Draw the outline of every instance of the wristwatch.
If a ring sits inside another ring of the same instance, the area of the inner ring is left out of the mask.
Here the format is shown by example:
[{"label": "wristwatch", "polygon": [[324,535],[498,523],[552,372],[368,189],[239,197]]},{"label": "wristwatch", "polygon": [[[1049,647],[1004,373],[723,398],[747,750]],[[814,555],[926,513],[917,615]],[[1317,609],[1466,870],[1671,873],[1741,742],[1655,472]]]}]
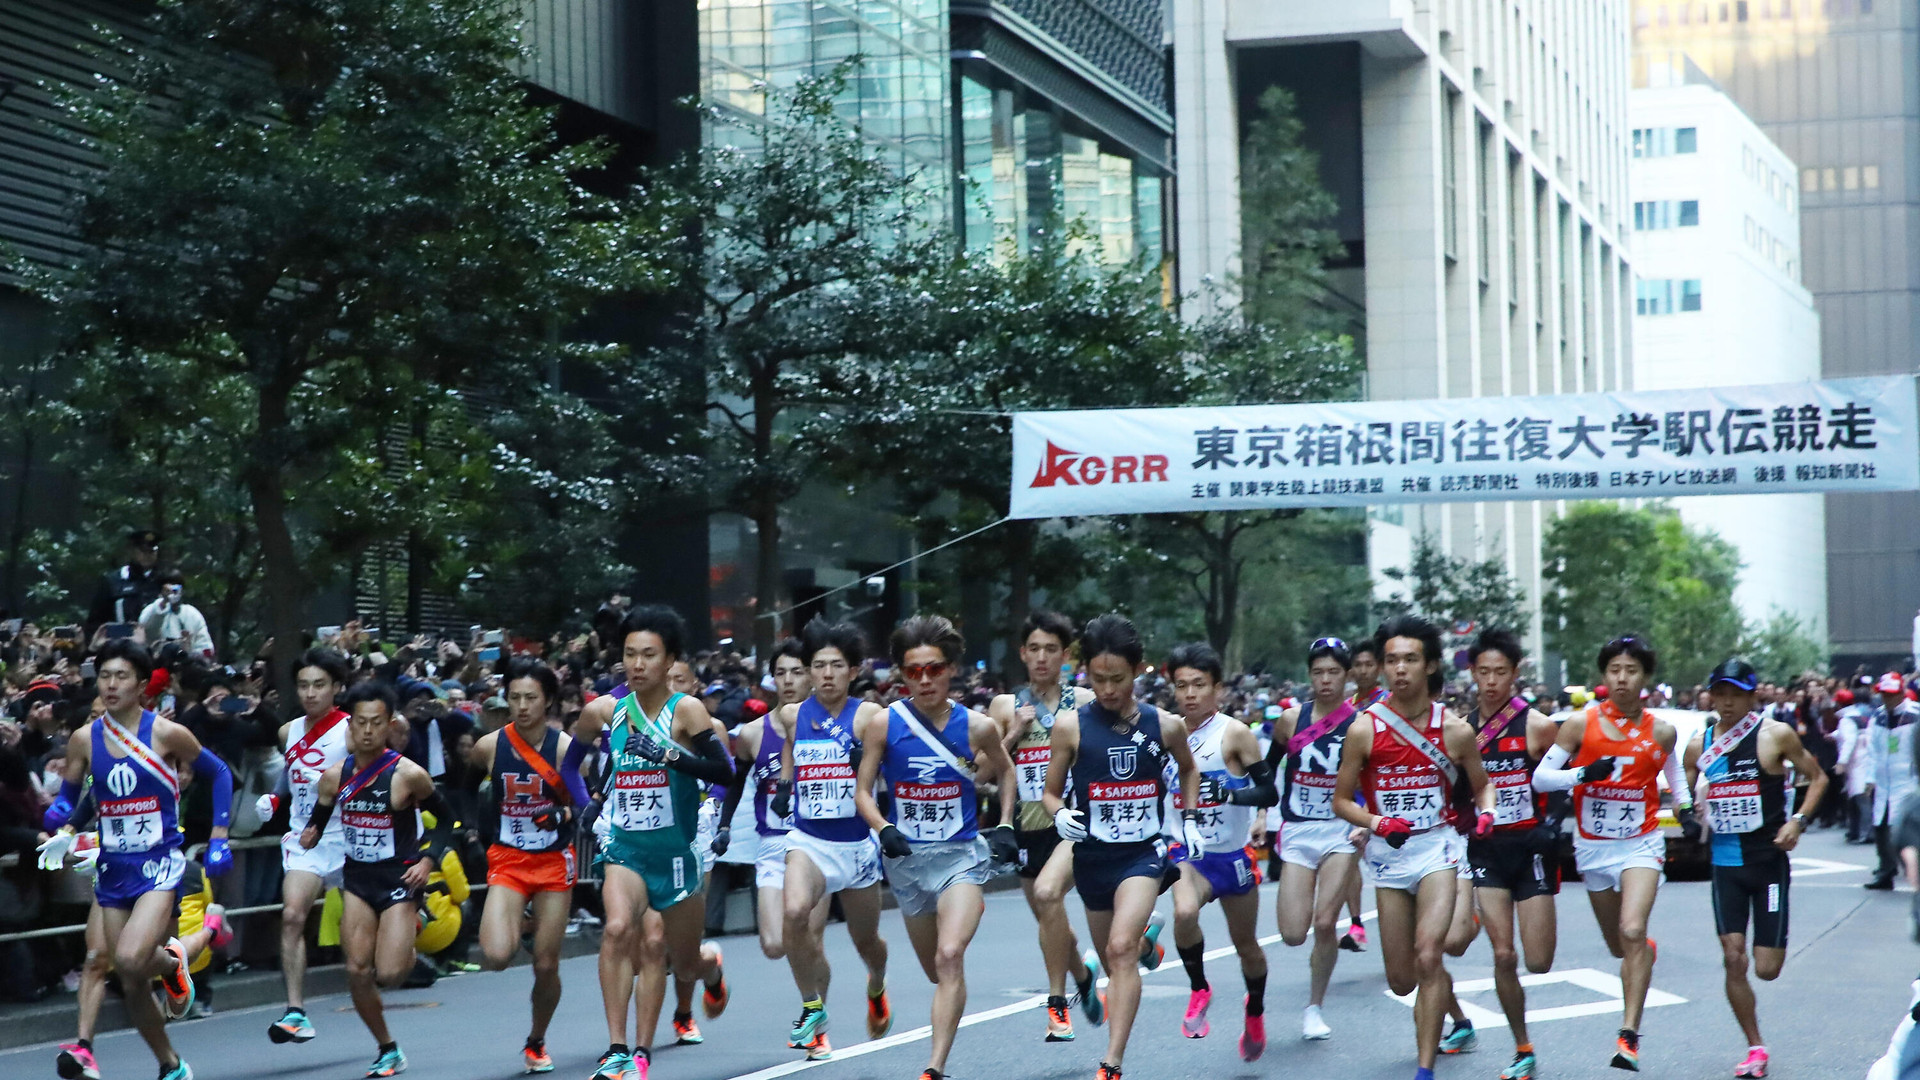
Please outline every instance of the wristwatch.
[{"label": "wristwatch", "polygon": [[1791,816],[1791,820],[1804,828],[1808,820],[1806,815],[1802,813],[1796,813]]}]

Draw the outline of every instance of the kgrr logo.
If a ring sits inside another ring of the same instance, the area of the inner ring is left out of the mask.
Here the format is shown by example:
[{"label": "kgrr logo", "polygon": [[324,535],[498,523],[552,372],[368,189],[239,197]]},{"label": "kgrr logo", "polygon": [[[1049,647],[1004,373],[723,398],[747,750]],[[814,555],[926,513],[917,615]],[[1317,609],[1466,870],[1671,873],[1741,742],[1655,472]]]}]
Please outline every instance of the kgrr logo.
[{"label": "kgrr logo", "polygon": [[1046,457],[1029,488],[1129,483],[1167,482],[1169,459],[1164,455],[1118,455],[1108,458],[1061,449],[1049,440],[1046,449]]}]

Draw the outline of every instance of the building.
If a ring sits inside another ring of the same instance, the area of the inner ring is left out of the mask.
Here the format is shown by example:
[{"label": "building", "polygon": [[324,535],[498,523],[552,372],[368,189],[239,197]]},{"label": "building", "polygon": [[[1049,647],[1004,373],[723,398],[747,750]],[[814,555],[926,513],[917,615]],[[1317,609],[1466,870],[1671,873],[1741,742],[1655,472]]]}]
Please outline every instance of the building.
[{"label": "building", "polygon": [[[1822,371],[1828,377],[1915,372],[1920,344],[1920,173],[1920,100],[1911,89],[1920,79],[1920,8],[1890,0],[1751,0],[1700,2],[1632,0],[1635,50],[1652,57],[1683,52],[1739,105],[1798,167],[1798,189],[1805,242],[1801,276],[1821,315]],[[1828,626],[1837,671],[1864,664],[1876,670],[1906,658],[1920,589],[1920,492],[1827,495]]]},{"label": "building", "polygon": [[[1629,188],[1632,194],[1636,288],[1633,338],[1638,391],[1795,382],[1820,378],[1820,323],[1811,295],[1801,283],[1798,169],[1730,98],[1682,55],[1641,58],[1628,106],[1633,130]],[[1826,565],[1825,496],[1804,494],[1678,498],[1676,507],[1689,524],[1714,531],[1738,548],[1745,568],[1735,598],[1748,621],[1764,621],[1776,608],[1795,616],[1818,638],[1826,629],[1827,575],[1808,571]]]},{"label": "building", "polygon": [[[1240,249],[1239,147],[1261,93],[1274,84],[1292,89],[1327,186],[1341,204],[1335,225],[1350,254],[1338,281],[1364,312],[1369,397],[1391,399],[1590,392],[1630,388],[1636,373],[1630,331],[1633,275],[1625,244],[1631,209],[1627,186],[1628,22],[1626,0],[1172,0],[1179,184],[1177,217],[1180,287],[1184,293],[1233,279]],[[1370,547],[1374,571],[1404,565],[1414,537],[1425,533],[1455,555],[1503,558],[1532,601],[1531,642],[1540,645],[1541,529],[1560,507],[1549,501],[1375,508]]]}]

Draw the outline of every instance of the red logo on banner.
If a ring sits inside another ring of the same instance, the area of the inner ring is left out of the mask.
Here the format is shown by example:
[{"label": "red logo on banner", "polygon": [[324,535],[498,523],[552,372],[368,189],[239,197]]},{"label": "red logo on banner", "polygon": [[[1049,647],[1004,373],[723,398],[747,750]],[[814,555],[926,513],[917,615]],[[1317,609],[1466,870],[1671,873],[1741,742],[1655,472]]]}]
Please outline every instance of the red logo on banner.
[{"label": "red logo on banner", "polygon": [[1029,488],[1127,483],[1167,482],[1168,457],[1162,455],[1117,455],[1110,459],[1061,449],[1048,440],[1046,457]]}]

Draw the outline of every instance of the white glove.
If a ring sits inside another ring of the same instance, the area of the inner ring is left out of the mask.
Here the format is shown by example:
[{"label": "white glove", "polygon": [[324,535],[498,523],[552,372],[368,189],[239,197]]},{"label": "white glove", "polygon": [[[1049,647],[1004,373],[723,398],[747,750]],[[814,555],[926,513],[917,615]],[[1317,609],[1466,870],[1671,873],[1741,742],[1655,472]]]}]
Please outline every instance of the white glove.
[{"label": "white glove", "polygon": [[272,819],[277,811],[278,805],[278,798],[272,793],[264,793],[257,798],[255,804],[255,811],[258,818],[263,824]]},{"label": "white glove", "polygon": [[611,814],[605,810],[596,816],[592,826],[592,832],[603,846],[609,842],[612,834]]},{"label": "white glove", "polygon": [[72,869],[74,873],[93,878],[97,873],[97,861],[100,853],[100,849],[97,844],[85,844],[77,847],[72,856],[73,862]]},{"label": "white glove", "polygon": [[62,869],[68,854],[73,848],[77,835],[71,831],[63,829],[55,832],[37,847],[39,869],[51,871]]},{"label": "white glove", "polygon": [[1083,812],[1067,807],[1062,807],[1054,816],[1054,824],[1061,840],[1069,842],[1079,842],[1087,839],[1088,835]]},{"label": "white glove", "polygon": [[1184,846],[1187,860],[1198,860],[1206,854],[1206,844],[1198,822],[1191,817],[1183,817],[1182,825]]}]

